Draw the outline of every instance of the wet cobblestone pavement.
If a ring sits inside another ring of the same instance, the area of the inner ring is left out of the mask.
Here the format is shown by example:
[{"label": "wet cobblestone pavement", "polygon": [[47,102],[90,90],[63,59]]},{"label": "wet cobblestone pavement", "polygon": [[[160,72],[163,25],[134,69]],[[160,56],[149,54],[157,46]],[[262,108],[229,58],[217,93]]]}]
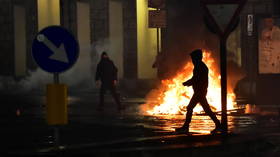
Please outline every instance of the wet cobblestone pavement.
[{"label": "wet cobblestone pavement", "polygon": [[[229,146],[240,150],[237,154],[250,145],[251,152],[266,152],[274,155],[279,153],[280,134],[278,134],[280,127],[280,119],[277,112],[268,112],[264,111],[257,114],[236,114],[228,116],[229,134],[226,139],[235,139],[233,140],[226,140],[227,144],[223,144],[225,138],[221,135],[215,136],[208,133],[214,128],[214,124],[207,115],[194,115],[192,121],[190,131],[195,132],[194,136],[178,135],[174,134],[174,128],[182,125],[184,121],[184,115],[176,115],[170,116],[164,115],[158,116],[145,114],[140,109],[144,101],[144,98],[130,98],[122,99],[126,108],[124,111],[118,112],[116,107],[109,97],[103,112],[96,110],[97,102],[97,96],[91,93],[87,93],[83,95],[69,96],[69,124],[65,126],[60,126],[60,153],[67,155],[71,152],[96,153],[101,156],[109,152],[117,152],[113,154],[133,152],[141,148],[141,156],[145,156],[146,151],[151,152],[159,149],[166,150],[172,149],[188,151],[182,148],[192,148],[192,154],[197,151],[193,149],[202,148],[206,150],[209,147],[219,146],[223,147],[230,143],[238,143]],[[1,152],[13,155],[25,154],[48,155],[54,155],[58,152],[54,147],[54,134],[53,127],[47,126],[44,118],[45,114],[44,96],[32,95],[8,95],[1,97],[3,103],[9,104],[6,109],[1,110],[1,117],[0,121],[3,139]],[[198,156],[205,154],[202,152]],[[256,150],[261,148],[263,151]],[[170,153],[164,153],[165,156]],[[218,148],[214,147],[213,151]],[[229,152],[225,151],[224,154]]]}]

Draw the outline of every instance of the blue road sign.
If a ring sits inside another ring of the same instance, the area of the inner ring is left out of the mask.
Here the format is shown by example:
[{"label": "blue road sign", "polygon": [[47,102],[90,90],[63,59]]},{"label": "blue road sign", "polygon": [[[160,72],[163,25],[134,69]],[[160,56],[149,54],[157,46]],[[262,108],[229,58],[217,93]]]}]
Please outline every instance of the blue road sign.
[{"label": "blue road sign", "polygon": [[32,55],[35,61],[38,65],[39,67],[45,71],[52,73],[60,73],[65,71],[69,69],[74,65],[78,58],[79,54],[79,47],[78,43],[72,34],[64,28],[59,26],[50,26],[43,29],[38,33],[33,41],[32,48]]}]

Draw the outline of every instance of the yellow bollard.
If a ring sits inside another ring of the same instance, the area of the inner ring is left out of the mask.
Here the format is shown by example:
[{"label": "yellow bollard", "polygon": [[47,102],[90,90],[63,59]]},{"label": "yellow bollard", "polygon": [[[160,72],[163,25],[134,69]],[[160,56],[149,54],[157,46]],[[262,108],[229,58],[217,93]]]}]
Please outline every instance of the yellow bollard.
[{"label": "yellow bollard", "polygon": [[63,84],[48,84],[47,87],[47,96],[46,100],[47,102],[46,111],[47,111],[46,115],[47,123],[50,125],[63,125],[67,124],[68,120],[67,107],[68,102],[67,101],[67,86]]}]

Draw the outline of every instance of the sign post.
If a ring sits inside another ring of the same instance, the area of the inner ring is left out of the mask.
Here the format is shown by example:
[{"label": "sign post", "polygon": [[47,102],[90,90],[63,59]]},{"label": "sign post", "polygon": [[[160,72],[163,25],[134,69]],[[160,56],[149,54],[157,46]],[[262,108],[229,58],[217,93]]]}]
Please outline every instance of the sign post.
[{"label": "sign post", "polygon": [[[166,26],[166,10],[164,10],[165,6],[165,0],[148,0],[148,7],[150,8],[154,8],[157,10],[149,10],[149,19],[148,17],[149,28],[156,28],[156,29],[157,37],[156,35],[157,41],[157,56],[161,55],[160,54],[160,35],[160,28],[165,28]],[[158,67],[157,72],[159,75],[159,69]]]},{"label": "sign post", "polygon": [[32,54],[33,58],[37,64],[41,69],[45,71],[53,74],[53,84],[47,84],[46,114],[46,118],[48,125],[54,126],[54,143],[57,148],[59,148],[60,141],[59,138],[59,126],[68,124],[67,105],[67,86],[64,84],[60,84],[59,74],[71,68],[76,62],[78,58],[79,54],[79,47],[78,43],[72,34],[68,31],[62,27],[58,26],[50,26],[43,29],[38,33],[33,41],[32,48]]},{"label": "sign post", "polygon": [[227,117],[227,52],[226,45],[227,39],[230,33],[234,30],[237,25],[239,19],[239,15],[242,9],[246,2],[246,0],[201,0],[203,7],[205,11],[205,15],[207,19],[206,24],[207,22],[207,26],[211,27],[210,30],[214,30],[218,35],[220,40],[220,62],[221,84],[221,97],[222,113],[222,117],[221,122],[223,129],[223,133],[226,134],[228,130]]},{"label": "sign post", "polygon": [[165,28],[166,26],[166,12],[165,10],[161,10],[157,9],[158,10],[149,10],[149,28],[156,28],[157,30],[157,54],[159,54],[160,49],[159,45],[160,47],[159,38],[159,29],[161,28]]}]

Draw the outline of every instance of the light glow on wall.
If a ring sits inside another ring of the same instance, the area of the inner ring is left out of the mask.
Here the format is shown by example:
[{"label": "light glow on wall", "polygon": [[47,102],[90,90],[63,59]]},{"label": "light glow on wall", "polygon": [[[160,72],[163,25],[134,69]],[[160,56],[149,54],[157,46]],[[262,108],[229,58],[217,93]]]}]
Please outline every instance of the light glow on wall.
[{"label": "light glow on wall", "polygon": [[157,70],[152,68],[152,64],[154,63],[156,55],[157,55],[157,41],[156,28],[148,28],[148,0],[137,0],[137,45],[138,57],[137,55],[138,61],[138,78],[143,79],[147,79],[156,78]]},{"label": "light glow on wall", "polygon": [[40,30],[44,28],[45,27],[52,25],[60,25],[60,1],[58,0],[39,0],[37,1],[38,11],[38,29]]}]

